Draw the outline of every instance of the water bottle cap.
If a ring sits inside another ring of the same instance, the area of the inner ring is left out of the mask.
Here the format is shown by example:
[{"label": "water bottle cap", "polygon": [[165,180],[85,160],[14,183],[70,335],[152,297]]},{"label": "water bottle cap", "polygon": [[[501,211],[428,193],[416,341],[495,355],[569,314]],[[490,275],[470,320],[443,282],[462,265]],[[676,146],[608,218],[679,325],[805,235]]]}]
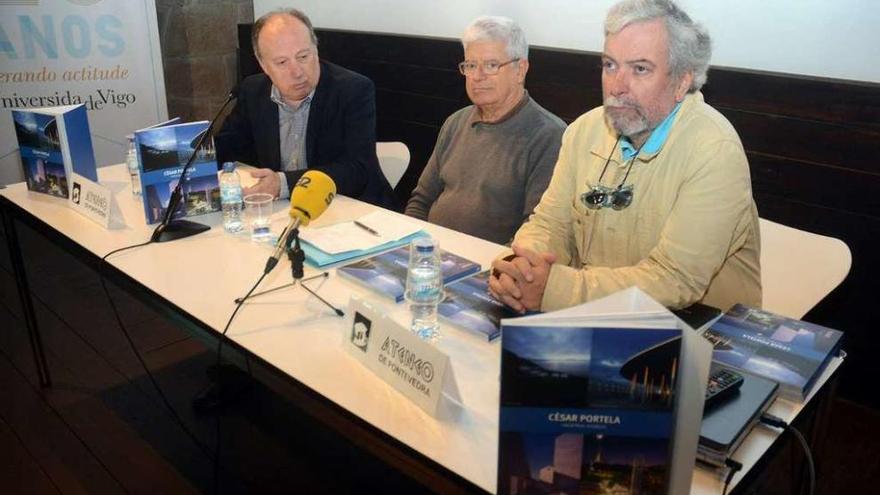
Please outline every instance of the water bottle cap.
[{"label": "water bottle cap", "polygon": [[223,171],[226,172],[230,172],[235,171],[236,166],[234,162],[225,162],[223,165]]},{"label": "water bottle cap", "polygon": [[412,245],[413,244],[417,253],[430,253],[434,251],[435,245],[434,241],[429,237],[421,237],[412,241]]}]

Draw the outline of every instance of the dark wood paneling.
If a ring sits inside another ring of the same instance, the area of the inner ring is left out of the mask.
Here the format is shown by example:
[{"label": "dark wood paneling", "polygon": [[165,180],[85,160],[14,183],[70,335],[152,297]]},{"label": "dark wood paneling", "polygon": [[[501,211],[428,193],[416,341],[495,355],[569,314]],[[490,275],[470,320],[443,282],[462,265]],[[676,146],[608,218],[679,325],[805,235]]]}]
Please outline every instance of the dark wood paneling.
[{"label": "dark wood paneling", "polygon": [[880,98],[876,84],[839,81],[834,80],[740,70],[720,69],[710,71],[706,94],[711,95],[714,105],[770,115],[795,117],[814,121],[840,124],[856,128],[867,128],[880,129]]},{"label": "dark wood paneling", "polygon": [[439,128],[443,121],[462,106],[453,101],[422,95],[390,90],[385,88],[378,88],[376,92],[377,113],[380,118],[390,119],[435,127]]},{"label": "dark wood paneling", "polygon": [[867,174],[852,170],[805,162],[757,152],[749,152],[748,157],[751,169],[753,190],[757,195],[764,193],[800,203],[819,206],[856,215],[864,215],[869,218],[880,218],[880,200],[877,193],[880,189],[880,174]]},{"label": "dark wood paneling", "polygon": [[438,99],[454,102],[460,106],[467,103],[467,96],[462,82],[463,77],[456,68],[445,68],[414,66],[383,61],[365,60],[353,61],[350,67],[361,73],[370,73],[376,86],[388,91],[428,96]]},{"label": "dark wood paneling", "polygon": [[461,46],[458,41],[436,38],[388,35],[349,31],[327,30],[317,30],[321,56],[336,61],[341,61],[347,58],[386,61],[405,65],[454,69],[461,60]]},{"label": "dark wood paneling", "polygon": [[[738,131],[747,151],[774,155],[810,163],[814,163],[834,168],[855,170],[871,174],[878,173],[877,152],[880,147],[880,130],[849,127],[834,123],[807,120],[774,114],[761,114],[723,107],[718,107]],[[707,101],[712,102],[707,96]]]},{"label": "dark wood paneling", "polygon": [[[740,134],[752,168],[753,188],[761,217],[795,227],[840,238],[849,245],[854,257],[851,273],[842,286],[806,316],[808,320],[846,330],[846,346],[851,350],[840,389],[845,396],[880,408],[880,397],[860,386],[859,376],[874,376],[879,370],[874,357],[880,354],[880,341],[873,336],[877,312],[872,296],[880,291],[880,257],[875,242],[880,236],[880,170],[875,157],[880,156],[880,85],[874,84],[713,67],[703,92],[707,101],[727,117]],[[367,75],[377,84],[378,139],[404,141],[412,153],[411,165],[396,191],[401,200],[408,196],[431,153],[441,124],[450,113],[467,104],[464,82],[455,69],[462,56],[461,44],[456,40],[319,29],[321,56]],[[594,53],[532,47],[527,85],[531,95],[544,107],[569,122],[601,103],[600,58]]]}]

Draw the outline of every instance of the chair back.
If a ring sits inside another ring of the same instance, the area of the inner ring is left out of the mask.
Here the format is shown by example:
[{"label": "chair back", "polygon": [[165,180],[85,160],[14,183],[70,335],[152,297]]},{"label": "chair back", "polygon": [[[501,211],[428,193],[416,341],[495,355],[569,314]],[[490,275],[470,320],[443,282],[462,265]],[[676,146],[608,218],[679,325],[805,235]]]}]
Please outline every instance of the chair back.
[{"label": "chair back", "polygon": [[844,242],[838,239],[804,231],[760,218],[761,252],[761,276],[763,296],[763,308],[768,311],[793,318],[800,319],[843,281],[850,270],[852,259],[850,250]]},{"label": "chair back", "polygon": [[403,142],[377,142],[376,147],[377,155],[382,171],[392,188],[396,187],[402,177],[407,169],[410,159],[410,153],[408,147]]}]

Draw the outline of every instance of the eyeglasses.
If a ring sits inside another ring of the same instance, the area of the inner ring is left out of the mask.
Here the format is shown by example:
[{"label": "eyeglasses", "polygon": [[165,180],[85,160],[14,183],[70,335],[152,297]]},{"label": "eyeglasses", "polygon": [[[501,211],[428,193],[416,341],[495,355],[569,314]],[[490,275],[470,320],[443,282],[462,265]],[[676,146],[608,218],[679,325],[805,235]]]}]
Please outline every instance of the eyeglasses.
[{"label": "eyeglasses", "polygon": [[498,73],[501,68],[512,63],[519,61],[521,58],[514,58],[506,62],[490,61],[480,63],[472,61],[466,61],[462,62],[458,65],[460,73],[465,76],[474,74],[479,67],[485,75],[494,75]]},{"label": "eyeglasses", "polygon": [[626,180],[641,149],[640,147],[630,161],[623,179],[619,185],[615,188],[601,185],[601,182],[607,169],[614,151],[616,150],[620,140],[619,136],[603,167],[597,185],[590,187],[588,191],[582,194],[580,199],[585,206],[589,209],[596,210],[609,207],[617,211],[625,209],[632,203],[634,194],[633,189],[633,184],[625,185]]}]

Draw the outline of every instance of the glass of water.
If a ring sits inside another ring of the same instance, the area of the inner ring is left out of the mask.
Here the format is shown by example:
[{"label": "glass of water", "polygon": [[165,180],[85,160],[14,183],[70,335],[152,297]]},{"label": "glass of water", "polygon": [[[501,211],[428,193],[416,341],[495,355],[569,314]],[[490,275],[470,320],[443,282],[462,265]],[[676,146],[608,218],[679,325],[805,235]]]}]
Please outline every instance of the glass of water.
[{"label": "glass of water", "polygon": [[248,195],[244,197],[244,209],[246,226],[250,229],[251,240],[257,242],[268,242],[271,237],[270,226],[273,207],[273,195],[265,193],[257,193]]}]

